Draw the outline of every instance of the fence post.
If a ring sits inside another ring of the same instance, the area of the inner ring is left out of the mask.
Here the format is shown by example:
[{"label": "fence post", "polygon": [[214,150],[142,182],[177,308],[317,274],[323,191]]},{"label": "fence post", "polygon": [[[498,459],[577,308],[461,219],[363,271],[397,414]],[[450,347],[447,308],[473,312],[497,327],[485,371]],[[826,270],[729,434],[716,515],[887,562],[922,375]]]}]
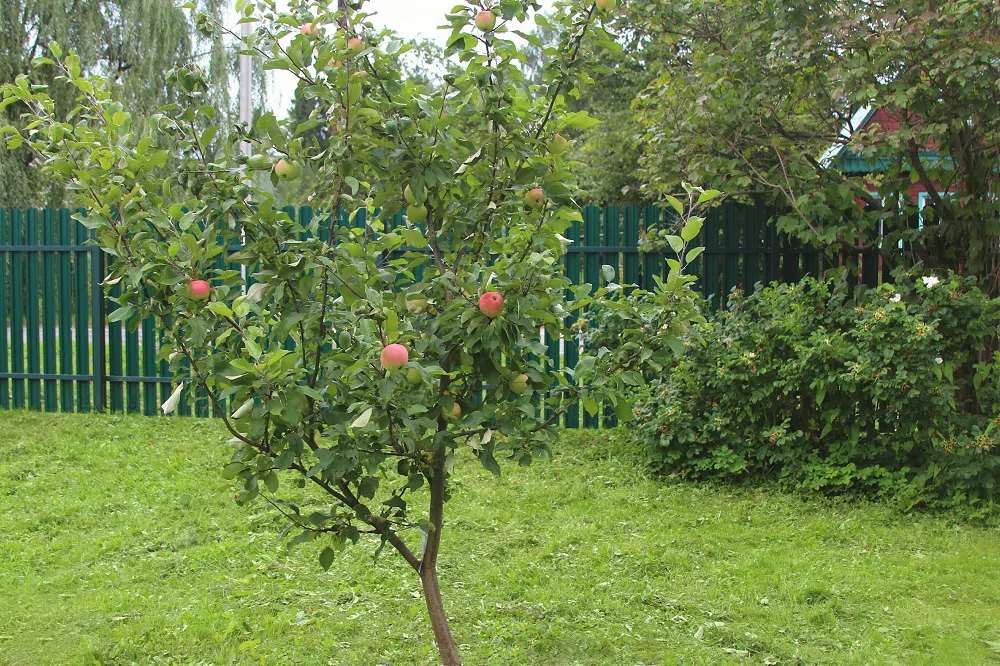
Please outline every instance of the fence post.
[{"label": "fence post", "polygon": [[100,247],[95,246],[91,250],[91,299],[93,343],[93,356],[92,361],[94,384],[94,412],[103,412],[106,406],[105,375],[105,318],[104,297],[101,282],[103,274],[103,252]]}]

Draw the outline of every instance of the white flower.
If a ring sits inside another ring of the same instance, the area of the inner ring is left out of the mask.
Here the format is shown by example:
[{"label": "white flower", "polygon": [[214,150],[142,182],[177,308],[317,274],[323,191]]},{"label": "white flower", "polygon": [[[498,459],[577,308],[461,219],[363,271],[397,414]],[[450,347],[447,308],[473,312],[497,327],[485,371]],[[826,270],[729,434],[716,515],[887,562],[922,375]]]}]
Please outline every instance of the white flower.
[{"label": "white flower", "polygon": [[926,288],[930,288],[934,286],[940,282],[939,278],[932,276],[923,276],[922,280]]},{"label": "white flower", "polygon": [[896,294],[890,298],[890,301],[896,303],[900,302],[902,298],[901,294],[896,293],[898,294]]},{"label": "white flower", "polygon": [[941,357],[937,357],[934,361],[938,364],[942,364],[943,363],[943,359]]}]

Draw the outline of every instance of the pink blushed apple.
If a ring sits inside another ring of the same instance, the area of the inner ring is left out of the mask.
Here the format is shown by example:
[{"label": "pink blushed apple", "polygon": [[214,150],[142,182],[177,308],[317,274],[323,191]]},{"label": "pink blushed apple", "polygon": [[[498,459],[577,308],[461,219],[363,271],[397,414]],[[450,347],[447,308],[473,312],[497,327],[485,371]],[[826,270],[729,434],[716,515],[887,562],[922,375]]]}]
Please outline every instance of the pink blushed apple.
[{"label": "pink blushed apple", "polygon": [[192,280],[188,286],[188,295],[194,300],[204,300],[208,298],[210,294],[211,288],[208,282],[203,280]]},{"label": "pink blushed apple", "polygon": [[301,25],[300,30],[300,34],[304,35],[304,36],[313,38],[319,36],[319,30],[318,26],[314,23],[306,23]]},{"label": "pink blushed apple", "polygon": [[486,10],[478,12],[475,18],[475,24],[477,28],[483,32],[488,32],[494,30],[496,23],[496,16],[492,11]]},{"label": "pink blushed apple", "polygon": [[365,46],[363,41],[360,38],[354,37],[349,39],[347,43],[347,47],[352,54],[356,55],[360,53],[364,50]]},{"label": "pink blushed apple", "polygon": [[511,381],[510,386],[511,391],[518,394],[523,394],[527,392],[529,388],[529,379],[527,374],[521,373]]},{"label": "pink blushed apple", "polygon": [[490,291],[483,294],[479,300],[479,308],[483,315],[490,318],[494,318],[500,315],[504,309],[504,298],[500,293]]},{"label": "pink blushed apple", "polygon": [[393,343],[384,347],[380,355],[380,362],[383,368],[389,371],[398,370],[407,364],[408,360],[408,350],[403,344]]},{"label": "pink blushed apple", "polygon": [[281,180],[293,180],[299,176],[301,168],[296,162],[280,159],[274,166],[274,172]]},{"label": "pink blushed apple", "polygon": [[544,205],[545,199],[544,191],[540,188],[534,188],[525,193],[525,202],[530,208],[539,209]]}]

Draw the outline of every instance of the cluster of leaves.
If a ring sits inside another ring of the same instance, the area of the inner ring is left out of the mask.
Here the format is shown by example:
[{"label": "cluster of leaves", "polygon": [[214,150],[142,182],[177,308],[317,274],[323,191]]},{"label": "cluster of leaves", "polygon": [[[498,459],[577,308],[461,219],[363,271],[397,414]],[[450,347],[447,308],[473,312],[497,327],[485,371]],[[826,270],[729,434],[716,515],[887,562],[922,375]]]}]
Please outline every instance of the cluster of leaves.
[{"label": "cluster of leaves", "polygon": [[604,300],[589,307],[585,318],[576,323],[586,348],[636,350],[632,371],[639,372],[645,381],[661,376],[667,365],[684,352],[682,341],[696,324],[705,324],[703,312],[706,305],[694,290],[684,288],[696,281],[696,276],[685,273],[684,268],[704,252],[704,246],[690,246],[698,240],[705,220],[704,209],[722,196],[718,190],[708,190],[684,183],[684,193],[678,196],[668,194],[664,197],[672,209],[665,225],[656,224],[644,230],[639,243],[639,252],[665,254],[669,272],[665,283],[657,276],[653,276],[658,288],[652,292],[643,290],[625,290],[623,298]]},{"label": "cluster of leaves", "polygon": [[745,298],[735,294],[728,308],[686,340],[687,352],[668,376],[651,383],[649,396],[638,409],[641,435],[650,446],[657,471],[689,478],[773,477],[802,489],[827,492],[860,491],[898,499],[910,505],[956,505],[973,511],[988,510],[1000,478],[997,371],[1000,366],[985,350],[1000,324],[1000,301],[988,299],[972,278],[952,275],[941,278],[900,273],[896,283],[865,292],[855,301],[845,283],[807,279],[796,285],[773,285]]},{"label": "cluster of leaves", "polygon": [[[636,0],[629,6],[654,26],[655,40],[646,51],[660,66],[657,78],[639,98],[643,131],[643,178],[652,196],[671,189],[683,178],[737,194],[767,198],[790,210],[778,221],[781,229],[816,244],[854,247],[885,231],[889,239],[878,246],[884,255],[899,252],[898,239],[907,239],[905,260],[936,269],[959,269],[983,277],[983,286],[994,296],[998,283],[997,219],[1000,214],[1000,92],[995,83],[1000,74],[1000,12],[994,0],[913,0],[875,4],[866,0],[686,0],[668,3]],[[831,157],[830,147],[846,148],[875,174],[866,178],[845,172],[845,164]],[[852,126],[853,115],[864,106],[888,113],[866,128]],[[925,208],[909,193],[915,184],[928,193]],[[923,215],[923,226],[909,223],[917,214]]]}]

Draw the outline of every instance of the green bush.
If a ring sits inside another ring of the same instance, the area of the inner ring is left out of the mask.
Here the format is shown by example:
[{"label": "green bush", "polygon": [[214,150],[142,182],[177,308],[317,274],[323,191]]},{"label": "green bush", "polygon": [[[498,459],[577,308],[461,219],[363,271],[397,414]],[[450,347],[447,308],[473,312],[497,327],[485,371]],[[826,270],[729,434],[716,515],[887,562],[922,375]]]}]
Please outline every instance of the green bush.
[{"label": "green bush", "polygon": [[807,279],[796,285],[778,285],[731,299],[729,309],[716,315],[707,325],[694,330],[674,368],[652,383],[650,394],[638,407],[640,431],[651,448],[656,471],[687,478],[769,477],[805,490],[831,492],[858,491],[901,500],[907,506],[963,506],[978,514],[989,512],[1000,475],[1000,455],[996,449],[1000,395],[997,384],[1000,355],[986,350],[995,340],[1000,322],[1000,302],[987,298],[972,279],[951,275],[939,279],[911,274],[897,275],[897,283],[855,294],[842,283]]}]

